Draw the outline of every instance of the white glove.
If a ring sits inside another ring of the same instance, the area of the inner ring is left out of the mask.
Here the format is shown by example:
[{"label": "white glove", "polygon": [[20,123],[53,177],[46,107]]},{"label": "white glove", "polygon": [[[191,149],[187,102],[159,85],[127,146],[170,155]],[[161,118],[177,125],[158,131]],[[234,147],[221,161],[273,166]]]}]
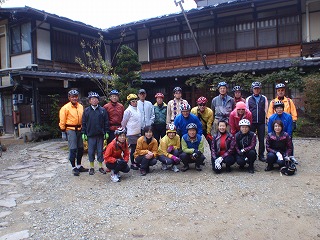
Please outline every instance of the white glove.
[{"label": "white glove", "polygon": [[277,152],[276,155],[279,161],[282,161],[283,159],[283,157],[281,153],[279,152]]},{"label": "white glove", "polygon": [[243,153],[245,152],[245,149],[243,149],[239,150]]},{"label": "white glove", "polygon": [[216,159],[215,162],[215,168],[220,170],[221,168],[221,162],[224,160],[222,159],[224,158],[220,157]]}]

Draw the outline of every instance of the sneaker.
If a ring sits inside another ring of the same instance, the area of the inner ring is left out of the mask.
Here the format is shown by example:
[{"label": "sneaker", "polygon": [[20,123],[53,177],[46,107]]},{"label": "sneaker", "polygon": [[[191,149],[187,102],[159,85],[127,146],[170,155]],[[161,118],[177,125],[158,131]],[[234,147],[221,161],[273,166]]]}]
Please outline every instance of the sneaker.
[{"label": "sneaker", "polygon": [[140,170],[140,175],[142,176],[146,176],[147,172],[145,170],[141,169]]},{"label": "sneaker", "polygon": [[107,172],[111,172],[112,171],[108,168],[107,167],[105,171]]},{"label": "sneaker", "polygon": [[118,178],[117,174],[111,174],[111,178],[112,182],[119,182],[119,178]]},{"label": "sneaker", "polygon": [[162,165],[161,169],[164,170],[168,170],[168,166],[166,164],[162,163]]},{"label": "sneaker", "polygon": [[200,165],[199,166],[195,165],[197,166],[195,167],[197,171],[202,171],[202,169]]},{"label": "sneaker", "polygon": [[249,168],[248,171],[249,173],[253,174],[254,172],[254,168]]},{"label": "sneaker", "polygon": [[136,164],[131,164],[130,168],[133,170],[139,170],[139,169]]},{"label": "sneaker", "polygon": [[85,167],[81,166],[78,168],[79,172],[87,172],[90,170],[87,168],[83,168]]},{"label": "sneaker", "polygon": [[76,168],[73,168],[72,172],[74,176],[79,176],[80,174],[80,173],[79,169],[75,167]]},{"label": "sneaker", "polygon": [[273,170],[273,166],[267,166],[265,169],[265,171],[269,171]]},{"label": "sneaker", "polygon": [[173,165],[171,169],[173,170],[171,171],[178,172],[180,171],[178,167],[175,165]]},{"label": "sneaker", "polygon": [[101,167],[100,169],[99,167],[99,172],[103,174],[106,174],[106,171]]},{"label": "sneaker", "polygon": [[260,157],[259,155],[259,160],[263,162],[266,162],[266,158],[262,155]]},{"label": "sneaker", "polygon": [[181,170],[183,172],[187,171],[188,169],[189,171],[189,166],[188,165],[184,165]]},{"label": "sneaker", "polygon": [[94,175],[95,171],[94,168],[90,168],[89,171],[89,175]]},{"label": "sneaker", "polygon": [[232,171],[231,166],[228,166],[227,164],[226,168],[226,172],[231,172]]}]

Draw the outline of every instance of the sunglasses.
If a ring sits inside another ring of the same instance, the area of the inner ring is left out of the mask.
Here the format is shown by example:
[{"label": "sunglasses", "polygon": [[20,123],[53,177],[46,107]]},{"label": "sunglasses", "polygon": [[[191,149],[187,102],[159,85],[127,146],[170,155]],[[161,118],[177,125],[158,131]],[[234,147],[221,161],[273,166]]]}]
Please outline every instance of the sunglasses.
[{"label": "sunglasses", "polygon": [[137,100],[132,100],[129,102],[137,102]]}]

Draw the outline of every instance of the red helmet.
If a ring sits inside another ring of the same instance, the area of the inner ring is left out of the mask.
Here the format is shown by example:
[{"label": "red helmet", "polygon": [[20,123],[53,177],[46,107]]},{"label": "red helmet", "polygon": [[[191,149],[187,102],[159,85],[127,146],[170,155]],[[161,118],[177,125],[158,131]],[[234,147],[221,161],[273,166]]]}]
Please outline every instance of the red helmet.
[{"label": "red helmet", "polygon": [[157,93],[155,94],[155,98],[161,97],[159,98],[164,98],[164,95],[161,93]]},{"label": "red helmet", "polygon": [[197,100],[197,104],[206,104],[208,101],[206,97],[201,96],[201,98],[200,96]]}]

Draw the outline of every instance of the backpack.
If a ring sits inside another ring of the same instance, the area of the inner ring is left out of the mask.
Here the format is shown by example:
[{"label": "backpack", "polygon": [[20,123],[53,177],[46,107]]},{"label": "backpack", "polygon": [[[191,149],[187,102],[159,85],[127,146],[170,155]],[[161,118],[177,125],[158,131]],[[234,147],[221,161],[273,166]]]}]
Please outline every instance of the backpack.
[{"label": "backpack", "polygon": [[285,175],[290,176],[295,174],[293,173],[295,173],[297,169],[295,163],[290,159],[292,158],[287,158],[285,161],[285,166],[280,169],[280,172]]}]

